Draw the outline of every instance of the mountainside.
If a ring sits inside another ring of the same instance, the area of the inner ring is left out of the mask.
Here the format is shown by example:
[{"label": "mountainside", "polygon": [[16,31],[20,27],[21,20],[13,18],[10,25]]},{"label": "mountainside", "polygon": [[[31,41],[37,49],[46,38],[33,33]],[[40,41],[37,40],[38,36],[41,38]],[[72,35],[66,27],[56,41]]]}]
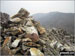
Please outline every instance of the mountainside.
[{"label": "mountainside", "polygon": [[33,18],[34,16],[35,20],[40,21],[40,22],[44,27],[49,28],[56,27],[57,28],[61,28],[68,31],[68,32],[73,34],[74,32],[74,13],[69,13],[55,12],[52,12],[48,13],[38,13],[33,15]]}]

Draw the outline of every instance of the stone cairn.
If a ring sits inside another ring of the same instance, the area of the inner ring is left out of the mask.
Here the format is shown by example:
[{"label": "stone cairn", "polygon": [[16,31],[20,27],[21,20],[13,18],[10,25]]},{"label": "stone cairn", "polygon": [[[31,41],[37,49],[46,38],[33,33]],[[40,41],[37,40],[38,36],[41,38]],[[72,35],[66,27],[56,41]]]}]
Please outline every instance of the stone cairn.
[{"label": "stone cairn", "polygon": [[[66,32],[65,32],[60,29],[59,28],[58,32],[56,28],[50,29],[52,30],[47,30],[43,27],[41,26],[39,22],[35,21],[32,16],[29,16],[30,13],[25,9],[21,8],[17,14],[16,14],[11,17],[7,14],[5,13],[0,12],[0,34],[1,32],[0,37],[0,45],[1,55],[8,55],[12,56],[13,55],[18,55],[16,56],[20,55],[23,56],[21,55],[28,56],[41,56],[50,55],[48,56],[52,55],[56,55],[59,54],[59,51],[64,51],[71,50],[71,47],[70,48],[71,44],[70,46],[69,44],[65,42],[65,44],[63,44],[64,40],[63,42],[60,38],[55,38],[58,36],[60,36],[62,38],[61,36],[63,36],[62,34],[66,34]],[[69,37],[71,36],[67,36],[63,35],[66,37],[70,38]],[[75,49],[72,49],[74,52],[75,50]],[[61,41],[58,40],[60,39]],[[61,34],[59,34],[60,32]],[[63,32],[65,33],[62,33]]]}]

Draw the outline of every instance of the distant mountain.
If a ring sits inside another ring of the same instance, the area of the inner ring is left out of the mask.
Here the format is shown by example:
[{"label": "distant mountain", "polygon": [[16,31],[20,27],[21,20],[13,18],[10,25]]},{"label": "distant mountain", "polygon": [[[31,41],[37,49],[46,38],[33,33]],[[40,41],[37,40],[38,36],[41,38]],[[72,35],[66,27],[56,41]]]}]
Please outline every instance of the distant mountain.
[{"label": "distant mountain", "polygon": [[74,13],[69,13],[55,12],[52,12],[48,13],[38,13],[33,15],[33,18],[34,16],[35,20],[40,21],[40,22],[44,27],[49,28],[55,27],[64,29],[64,30],[68,31],[68,32],[73,34],[74,32]]}]

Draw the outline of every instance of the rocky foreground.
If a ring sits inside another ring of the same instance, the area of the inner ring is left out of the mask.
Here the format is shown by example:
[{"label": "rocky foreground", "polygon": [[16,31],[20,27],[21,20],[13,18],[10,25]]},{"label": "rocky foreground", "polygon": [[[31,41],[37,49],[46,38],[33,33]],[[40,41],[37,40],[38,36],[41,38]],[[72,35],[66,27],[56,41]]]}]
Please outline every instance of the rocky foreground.
[{"label": "rocky foreground", "polygon": [[18,13],[11,17],[7,14],[5,13],[0,12],[0,25],[1,23],[0,30],[1,34],[0,36],[0,40],[1,46],[0,44],[1,55],[8,55],[12,56],[13,55],[18,55],[16,56],[20,55],[29,56],[27,55],[32,56],[47,56],[48,54],[48,56],[52,55],[50,56],[55,55],[59,55],[60,51],[75,51],[74,38],[74,36],[68,33],[62,29],[53,28],[51,29],[46,29],[40,25],[40,23],[34,20],[32,16],[29,16],[30,13],[26,10],[22,8],[21,8]]}]

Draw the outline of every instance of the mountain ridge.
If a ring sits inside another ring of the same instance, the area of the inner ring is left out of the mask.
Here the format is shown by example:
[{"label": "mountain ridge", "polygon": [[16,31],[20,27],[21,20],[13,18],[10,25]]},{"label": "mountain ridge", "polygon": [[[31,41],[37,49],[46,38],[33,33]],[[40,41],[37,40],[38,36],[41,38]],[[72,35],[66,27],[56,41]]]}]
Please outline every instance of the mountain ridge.
[{"label": "mountain ridge", "polygon": [[69,32],[73,34],[74,32],[74,15],[75,13],[70,13],[56,12],[50,12],[48,13],[39,13],[32,15],[34,19],[40,22],[43,26],[47,28],[52,27],[61,28],[68,31]]}]

